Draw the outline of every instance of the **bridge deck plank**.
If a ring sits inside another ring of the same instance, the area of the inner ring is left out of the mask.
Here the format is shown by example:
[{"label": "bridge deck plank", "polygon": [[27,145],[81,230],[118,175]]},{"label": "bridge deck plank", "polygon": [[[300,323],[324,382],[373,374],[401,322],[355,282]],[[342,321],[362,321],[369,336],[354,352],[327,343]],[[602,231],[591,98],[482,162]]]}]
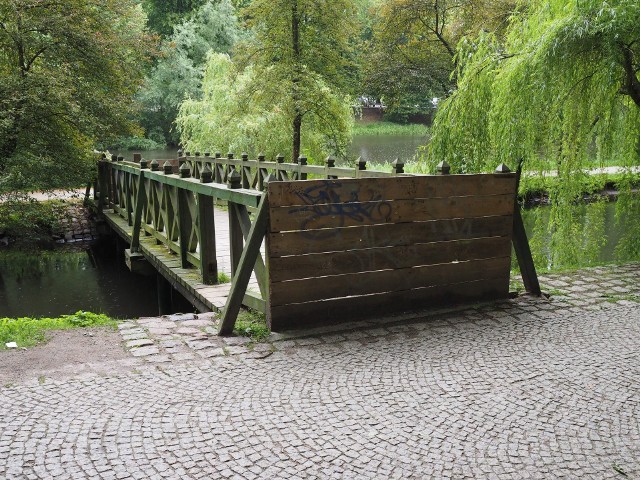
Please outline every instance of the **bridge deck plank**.
[{"label": "bridge deck plank", "polygon": [[[198,268],[183,268],[179,256],[171,252],[163,245],[158,245],[154,237],[150,236],[140,236],[140,251],[155,268],[160,273],[189,301],[200,311],[223,311],[230,288],[230,283],[211,285],[204,284]],[[220,271],[230,276],[231,272],[229,249],[227,212],[215,209],[217,259]],[[114,231],[127,242],[131,240],[133,229],[126,220],[116,213],[104,211],[105,218]],[[264,302],[260,297],[257,281],[253,275],[249,285],[249,291],[243,303],[253,307],[264,308]]]}]

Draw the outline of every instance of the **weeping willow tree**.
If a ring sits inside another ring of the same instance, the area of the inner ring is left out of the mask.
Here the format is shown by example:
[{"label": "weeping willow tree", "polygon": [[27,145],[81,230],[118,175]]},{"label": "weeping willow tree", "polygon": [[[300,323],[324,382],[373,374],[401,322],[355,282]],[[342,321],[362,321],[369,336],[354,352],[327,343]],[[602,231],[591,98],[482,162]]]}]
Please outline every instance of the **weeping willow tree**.
[{"label": "weeping willow tree", "polygon": [[304,122],[300,131],[301,153],[312,159],[320,159],[329,154],[344,152],[349,141],[353,120],[351,103],[347,96],[337,94],[319,77],[314,78],[314,88],[304,92],[303,100],[292,102],[290,97],[282,94],[282,85],[272,79],[270,69],[256,69],[249,66],[240,71],[228,55],[212,52],[209,56],[202,84],[202,99],[186,99],[180,107],[176,123],[181,135],[181,144],[189,151],[233,151],[262,152],[269,158],[290,151],[292,143],[291,119],[296,107],[305,107]]},{"label": "weeping willow tree", "polygon": [[512,18],[503,42],[485,32],[474,39],[466,38],[460,42],[457,53],[458,89],[441,106],[436,119],[426,161],[432,164],[445,160],[460,172],[491,171],[500,161],[513,166],[518,159],[523,159],[525,171],[541,174],[551,171],[557,172],[558,179],[549,192],[553,205],[550,224],[553,242],[558,247],[571,240],[574,210],[570,207],[584,191],[589,169],[599,166],[618,166],[620,174],[618,183],[621,193],[617,208],[618,218],[627,222],[627,235],[620,244],[620,253],[627,257],[640,257],[640,200],[630,190],[639,177],[640,151],[640,6],[636,0],[616,0],[608,2],[593,0],[535,0],[522,3]]}]

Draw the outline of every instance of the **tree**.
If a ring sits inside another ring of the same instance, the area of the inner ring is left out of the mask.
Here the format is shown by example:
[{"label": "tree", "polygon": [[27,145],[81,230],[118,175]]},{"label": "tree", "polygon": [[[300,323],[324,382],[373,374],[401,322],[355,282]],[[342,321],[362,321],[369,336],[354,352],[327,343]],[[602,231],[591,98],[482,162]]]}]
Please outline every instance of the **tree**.
[{"label": "tree", "polygon": [[277,107],[290,121],[291,142],[293,158],[297,158],[301,153],[304,122],[323,128],[334,149],[341,150],[343,146],[339,144],[339,138],[343,134],[336,129],[346,124],[339,118],[343,108],[333,108],[344,102],[343,92],[349,84],[349,72],[351,64],[351,40],[357,31],[355,27],[355,8],[351,0],[318,1],[312,0],[254,0],[246,10],[247,22],[252,29],[253,37],[240,48],[241,68],[251,64],[254,70],[252,81],[243,91],[245,104],[250,103],[261,105],[265,110]]},{"label": "tree", "polygon": [[[278,89],[272,90],[272,82],[266,82],[265,88],[256,89],[256,85],[261,85],[256,72],[251,66],[239,73],[228,55],[211,52],[202,83],[202,99],[186,99],[180,108],[177,120],[183,146],[190,151],[234,151],[261,152],[270,158],[291,148],[291,106],[281,103],[282,97],[274,102],[275,95],[283,95]],[[350,133],[353,120],[353,113],[350,101],[345,97],[336,96],[328,87],[323,86],[321,79],[314,79],[319,87],[304,101],[320,110],[305,116],[304,126],[301,130],[301,142],[304,154],[313,159],[319,159],[328,154],[343,152],[350,139]],[[267,69],[261,73],[268,78],[271,72]],[[319,112],[328,112],[325,116]]]},{"label": "tree", "polygon": [[147,14],[149,28],[164,37],[170,36],[173,32],[174,26],[184,22],[188,17],[190,13],[205,3],[208,0],[143,0],[142,4]]},{"label": "tree", "polygon": [[138,96],[142,104],[142,125],[147,129],[147,135],[159,129],[166,142],[176,143],[179,139],[173,127],[180,103],[187,98],[199,99],[201,95],[201,84],[208,52],[213,51],[227,53],[242,35],[239,27],[234,8],[229,0],[207,2],[195,11],[190,19],[175,27],[175,31],[161,47],[161,58],[146,79],[145,84]]},{"label": "tree", "polygon": [[456,46],[462,35],[470,35],[482,29],[503,33],[509,13],[513,8],[513,0],[485,0],[472,2],[455,0],[384,0],[375,8],[379,12],[373,26],[373,35],[368,47],[367,58],[365,62],[365,82],[372,95],[383,98],[391,114],[402,118],[412,113],[422,113],[431,108],[431,99],[448,95],[449,91],[455,87],[456,81],[451,74],[456,62]]},{"label": "tree", "polygon": [[133,107],[132,96],[142,78],[142,66],[148,41],[144,31],[145,15],[134,0],[110,0],[47,2],[28,0],[1,0],[0,5],[0,70],[3,79],[0,88],[0,190],[29,186],[48,187],[87,178],[93,143],[98,137],[130,132],[135,126],[130,120]]},{"label": "tree", "polygon": [[[584,169],[613,164],[624,168],[624,173],[619,185],[623,193],[618,205],[618,215],[634,213],[635,227],[629,227],[629,232],[640,233],[640,203],[637,196],[630,195],[630,185],[639,178],[632,167],[640,165],[640,80],[640,5],[634,0],[567,2],[563,0],[543,1],[537,0],[524,5],[512,19],[504,42],[489,33],[463,41],[458,52],[458,89],[441,107],[437,115],[428,160],[433,164],[445,159],[461,172],[493,169],[499,161],[512,165],[521,157],[527,169],[540,172],[556,169],[561,179],[550,193],[554,204],[551,223],[554,234],[569,229],[572,220],[567,218],[569,207],[584,190],[586,181]],[[636,238],[626,245],[640,255],[640,243]]]}]

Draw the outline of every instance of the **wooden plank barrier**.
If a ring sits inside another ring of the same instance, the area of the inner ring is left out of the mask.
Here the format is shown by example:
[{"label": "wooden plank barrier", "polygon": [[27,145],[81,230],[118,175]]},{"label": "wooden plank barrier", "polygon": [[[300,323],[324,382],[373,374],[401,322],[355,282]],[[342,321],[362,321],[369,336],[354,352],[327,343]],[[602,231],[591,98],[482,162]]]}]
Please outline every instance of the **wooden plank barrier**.
[{"label": "wooden plank barrier", "polygon": [[326,321],[335,322],[370,315],[459,302],[506,298],[508,294],[516,177],[512,172],[495,174],[424,176],[273,182],[268,182],[269,217],[266,246],[269,276],[267,317],[273,330]]}]

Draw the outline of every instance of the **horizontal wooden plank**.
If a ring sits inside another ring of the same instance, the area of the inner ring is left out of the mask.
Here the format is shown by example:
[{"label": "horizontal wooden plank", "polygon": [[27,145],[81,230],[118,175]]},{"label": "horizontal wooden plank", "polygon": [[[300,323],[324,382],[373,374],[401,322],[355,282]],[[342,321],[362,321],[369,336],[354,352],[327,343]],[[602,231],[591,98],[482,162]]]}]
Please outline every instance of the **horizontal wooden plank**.
[{"label": "horizontal wooden plank", "polygon": [[349,202],[301,206],[271,207],[270,212],[270,232],[299,230],[309,230],[389,223],[399,223],[443,219],[512,215],[514,206],[514,197],[510,193],[501,195],[475,196],[402,200],[381,200],[365,202]]},{"label": "horizontal wooden plank", "polygon": [[267,236],[269,244],[268,249],[270,257],[337,251],[356,250],[389,246],[399,246],[444,241],[503,236],[510,236],[512,229],[512,216],[503,216],[438,220],[400,224],[387,224],[319,230],[270,233]]},{"label": "horizontal wooden plank", "polygon": [[270,300],[272,306],[306,302],[317,300],[405,290],[492,278],[508,278],[510,269],[510,256],[505,257],[423,266],[393,270],[386,270],[312,278],[270,283]]},{"label": "horizontal wooden plank", "polygon": [[378,317],[387,313],[397,313],[456,304],[508,298],[508,278],[497,278],[495,279],[460,283],[395,292],[370,295],[279,306],[271,309],[268,320],[273,331],[317,325],[323,325],[361,319],[369,316]]},{"label": "horizontal wooden plank", "polygon": [[460,196],[515,194],[515,174],[474,174],[471,175],[420,176],[355,179],[313,180],[290,182],[271,182],[268,186],[268,190],[271,206],[284,206],[315,205],[331,203],[376,201],[392,199],[397,200],[406,199]]},{"label": "horizontal wooden plank", "polygon": [[273,257],[270,262],[269,271],[271,282],[279,282],[289,280],[368,271],[405,268],[416,266],[508,256],[511,250],[511,241],[509,237],[491,237],[477,239],[440,242],[394,247],[385,247],[352,251],[323,253],[278,257]]}]

